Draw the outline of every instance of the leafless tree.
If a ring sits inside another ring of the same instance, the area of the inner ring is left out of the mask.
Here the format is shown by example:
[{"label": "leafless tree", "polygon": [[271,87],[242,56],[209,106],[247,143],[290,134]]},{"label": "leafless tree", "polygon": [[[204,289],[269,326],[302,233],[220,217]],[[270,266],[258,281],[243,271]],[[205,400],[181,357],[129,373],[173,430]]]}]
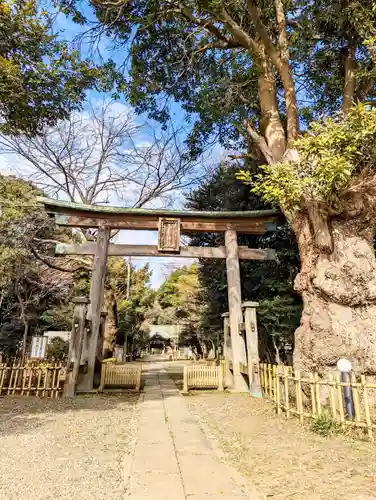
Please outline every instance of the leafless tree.
[{"label": "leafless tree", "polygon": [[[166,130],[156,130],[147,123],[140,123],[129,108],[117,102],[103,102],[100,106],[90,105],[81,113],[72,114],[70,118],[45,131],[39,137],[15,136],[0,136],[0,153],[13,155],[11,165],[18,175],[32,181],[50,196],[86,204],[112,203],[139,208],[146,206],[169,205],[182,191],[198,182],[204,173],[201,160],[192,161],[184,144],[184,131],[170,124]],[[40,241],[34,236],[28,245],[33,256],[43,265],[60,272],[71,273],[78,269],[91,270],[91,257],[63,259],[51,256],[44,247],[46,240]],[[79,232],[85,238],[93,237],[92,232]],[[28,326],[25,320],[25,339],[27,334]],[[108,303],[108,310],[113,310],[112,304]],[[112,295],[107,293],[106,297],[112,300]],[[24,307],[24,297],[19,307]],[[22,319],[26,318],[26,314],[21,313]],[[56,240],[48,240],[51,245]]]},{"label": "leafless tree", "polygon": [[22,162],[12,161],[12,168],[24,178],[31,180],[51,196],[88,204],[110,203],[115,204],[123,203],[129,206],[139,208],[154,202],[165,206],[171,202],[173,192],[184,189],[196,183],[202,173],[202,160],[192,161],[183,142],[183,130],[174,128],[172,124],[166,130],[158,132],[147,123],[139,124],[131,110],[124,105],[112,101],[103,102],[99,105],[88,105],[84,112],[73,114],[68,120],[61,122],[55,127],[45,130],[40,136],[33,138],[22,136],[0,136],[0,152],[4,154],[15,154]]}]

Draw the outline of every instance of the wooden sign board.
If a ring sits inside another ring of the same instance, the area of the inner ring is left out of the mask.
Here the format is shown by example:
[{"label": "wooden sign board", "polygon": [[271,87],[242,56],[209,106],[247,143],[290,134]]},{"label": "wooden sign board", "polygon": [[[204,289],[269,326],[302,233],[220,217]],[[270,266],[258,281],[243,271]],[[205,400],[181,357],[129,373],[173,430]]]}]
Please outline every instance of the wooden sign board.
[{"label": "wooden sign board", "polygon": [[32,339],[31,353],[30,357],[33,359],[39,359],[43,360],[45,357],[48,340],[48,336],[34,336]]},{"label": "wooden sign board", "polygon": [[180,225],[181,221],[177,218],[159,218],[158,243],[158,251],[163,252],[180,252]]}]

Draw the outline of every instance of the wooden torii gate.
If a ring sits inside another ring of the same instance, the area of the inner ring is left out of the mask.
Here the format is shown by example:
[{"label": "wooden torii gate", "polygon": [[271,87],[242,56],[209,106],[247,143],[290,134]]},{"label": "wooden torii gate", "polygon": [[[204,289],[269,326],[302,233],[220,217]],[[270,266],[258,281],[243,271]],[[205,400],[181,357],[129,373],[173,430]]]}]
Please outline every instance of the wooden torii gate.
[{"label": "wooden torii gate", "polygon": [[[248,391],[248,387],[239,366],[247,362],[245,341],[241,334],[242,314],[241,287],[239,264],[239,259],[250,260],[275,259],[274,251],[267,249],[251,249],[247,247],[238,246],[238,233],[261,235],[274,229],[280,212],[273,210],[233,212],[207,212],[131,209],[118,207],[85,205],[43,198],[39,200],[44,204],[46,212],[55,214],[56,223],[61,226],[81,228],[97,228],[97,241],[80,244],[57,244],[56,255],[93,255],[93,263],[90,294],[90,301],[88,315],[91,320],[91,332],[87,336],[87,372],[84,374],[80,389],[88,391],[93,388],[93,384],[104,292],[104,285],[108,256],[165,256],[216,259],[225,259],[227,272],[229,315],[229,325],[231,333],[233,389],[240,392]],[[111,244],[110,240],[111,230],[158,230],[158,246]],[[180,233],[200,232],[223,232],[225,237],[225,247],[180,247]]]}]

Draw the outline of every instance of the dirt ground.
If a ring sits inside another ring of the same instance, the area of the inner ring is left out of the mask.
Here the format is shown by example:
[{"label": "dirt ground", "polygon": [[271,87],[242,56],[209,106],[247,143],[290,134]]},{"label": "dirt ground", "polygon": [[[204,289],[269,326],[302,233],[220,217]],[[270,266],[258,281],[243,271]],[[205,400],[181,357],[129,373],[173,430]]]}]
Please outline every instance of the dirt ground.
[{"label": "dirt ground", "polygon": [[287,421],[282,417],[277,417],[271,404],[263,400],[254,400],[245,395],[209,393],[197,393],[186,398],[190,411],[198,417],[206,433],[217,440],[228,461],[244,474],[250,478],[251,482],[266,498],[285,499],[339,500],[344,498],[361,500],[376,499],[376,445],[340,436],[325,438],[318,436],[294,420]]},{"label": "dirt ground", "polygon": [[[277,417],[271,403],[266,400],[253,399],[245,395],[211,392],[191,392],[186,399],[189,409],[199,420],[205,432],[217,442],[226,460],[249,478],[250,482],[265,498],[303,500],[341,500],[345,499],[358,500],[376,500],[376,444],[357,440],[342,435],[326,438],[317,435],[310,430],[308,424],[302,427],[296,419],[286,420],[283,416]],[[179,387],[182,387],[182,368],[180,364],[171,364],[168,371]]]},{"label": "dirt ground", "polygon": [[136,434],[138,410],[136,406],[138,395],[130,394],[107,394],[106,396],[94,395],[72,399],[61,399],[57,400],[19,397],[9,397],[0,398],[0,500],[73,500],[86,500],[123,499],[126,494],[122,462],[132,448],[132,442]]}]

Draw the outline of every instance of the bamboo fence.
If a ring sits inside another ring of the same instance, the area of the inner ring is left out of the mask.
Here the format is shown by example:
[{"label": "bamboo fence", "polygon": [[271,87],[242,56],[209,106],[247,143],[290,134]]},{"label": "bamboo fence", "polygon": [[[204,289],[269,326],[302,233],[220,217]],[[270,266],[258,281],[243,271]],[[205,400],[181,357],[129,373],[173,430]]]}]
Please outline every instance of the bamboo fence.
[{"label": "bamboo fence", "polygon": [[108,363],[102,363],[101,378],[99,392],[103,392],[105,386],[114,386],[132,388],[136,392],[140,391],[142,369],[142,365],[130,366],[128,364],[122,365],[110,362]]},{"label": "bamboo fence", "polygon": [[[329,374],[327,380],[320,379],[317,373],[311,373],[307,376],[302,376],[300,372],[289,366],[265,364],[260,364],[260,374],[261,384],[264,396],[272,400],[275,404],[277,414],[285,413],[286,417],[297,416],[302,423],[306,419],[314,419],[326,412],[330,414],[332,419],[344,427],[349,426],[364,430],[367,434],[369,439],[373,441],[373,434],[376,427],[376,416],[375,409],[369,402],[376,400],[376,383],[368,381],[365,375],[357,376],[352,373],[348,382],[342,381],[339,373]],[[347,409],[344,392],[345,387],[351,388],[354,414],[350,419]],[[370,395],[372,389],[374,393]]]},{"label": "bamboo fence", "polygon": [[0,367],[0,396],[9,395],[15,395],[28,396],[32,395],[44,397],[57,398],[61,392],[62,394],[65,369],[61,364],[31,366],[16,364],[11,365],[3,364]]},{"label": "bamboo fence", "polygon": [[185,365],[184,368],[183,392],[187,393],[190,388],[203,389],[217,388],[220,392],[224,390],[223,379],[223,368],[222,364],[218,366],[212,365],[198,364],[196,365]]}]

